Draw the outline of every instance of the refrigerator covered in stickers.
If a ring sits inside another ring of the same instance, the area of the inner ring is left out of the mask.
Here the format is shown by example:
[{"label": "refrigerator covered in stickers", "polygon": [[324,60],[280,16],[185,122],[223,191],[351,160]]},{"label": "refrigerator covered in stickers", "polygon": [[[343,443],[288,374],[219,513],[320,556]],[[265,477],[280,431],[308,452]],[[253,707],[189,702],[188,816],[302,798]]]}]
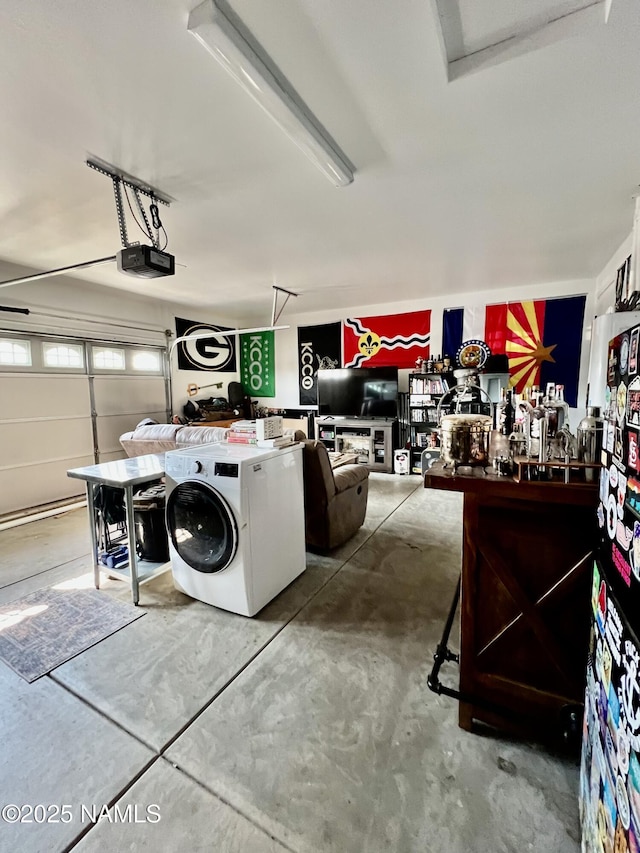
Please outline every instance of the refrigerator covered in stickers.
[{"label": "refrigerator covered in stickers", "polygon": [[580,782],[580,803],[583,853],[640,853],[640,448],[640,326],[634,326],[610,340],[607,356],[606,384],[598,508],[599,542],[593,569],[591,605],[593,618],[587,671]]}]

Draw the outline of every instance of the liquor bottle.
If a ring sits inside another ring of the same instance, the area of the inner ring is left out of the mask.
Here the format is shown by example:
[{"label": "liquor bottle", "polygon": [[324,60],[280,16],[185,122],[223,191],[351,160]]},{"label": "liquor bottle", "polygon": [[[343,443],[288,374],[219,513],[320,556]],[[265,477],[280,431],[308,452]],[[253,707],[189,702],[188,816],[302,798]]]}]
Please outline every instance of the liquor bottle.
[{"label": "liquor bottle", "polygon": [[557,408],[562,412],[562,416],[559,415],[559,429],[564,427],[568,430],[570,428],[569,419],[569,407],[564,398],[564,385],[556,385],[556,392],[555,399]]},{"label": "liquor bottle", "polygon": [[501,411],[499,428],[502,435],[508,436],[513,432],[515,421],[515,414],[516,414],[512,399],[512,391],[510,390],[506,390],[505,403]]},{"label": "liquor bottle", "polygon": [[495,430],[501,430],[501,426],[503,419],[503,411],[506,405],[506,388],[502,387],[500,390],[500,400],[496,403],[495,408],[494,424],[493,425]]},{"label": "liquor bottle", "polygon": [[533,408],[537,408],[541,401],[540,396],[539,385],[532,385],[530,395],[530,402]]},{"label": "liquor bottle", "polygon": [[549,382],[547,385],[546,392],[542,400],[542,405],[547,425],[547,436],[551,438],[555,437],[558,431],[562,427],[563,421],[563,413],[559,405],[556,400],[556,387],[555,383]]},{"label": "liquor bottle", "polygon": [[546,419],[548,423],[548,433],[549,437],[553,437],[563,428],[569,428],[569,408],[567,404],[564,400],[564,386],[550,383],[547,387],[547,394],[544,399],[543,404]]},{"label": "liquor bottle", "polygon": [[523,423],[518,422],[514,424],[514,428],[509,437],[509,446],[511,459],[524,456],[527,451],[527,440],[523,430]]},{"label": "liquor bottle", "polygon": [[541,410],[542,399],[538,385],[532,385],[530,395],[530,404],[533,410],[530,425],[530,432],[532,440],[532,447],[535,446],[535,452],[532,448],[531,453],[537,455],[540,433],[540,419],[544,416]]}]

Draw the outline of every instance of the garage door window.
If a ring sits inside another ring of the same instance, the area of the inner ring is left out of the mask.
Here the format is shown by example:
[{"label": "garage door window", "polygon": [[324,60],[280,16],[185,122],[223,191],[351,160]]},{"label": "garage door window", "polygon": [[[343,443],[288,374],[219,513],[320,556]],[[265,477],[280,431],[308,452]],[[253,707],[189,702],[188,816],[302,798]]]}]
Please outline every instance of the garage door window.
[{"label": "garage door window", "polygon": [[158,351],[148,350],[140,350],[133,352],[131,362],[133,370],[143,372],[153,372],[160,373],[162,367],[160,359],[160,355]]},{"label": "garage door window", "polygon": [[83,351],[83,347],[79,345],[55,344],[43,344],[43,358],[45,367],[76,368],[82,368],[84,364]]},{"label": "garage door window", "polygon": [[125,351],[122,349],[118,349],[102,347],[92,347],[92,353],[93,367],[96,369],[113,370],[125,370]]},{"label": "garage door window", "polygon": [[25,366],[32,366],[30,342],[26,341],[16,341],[4,339],[0,339],[0,365]]}]

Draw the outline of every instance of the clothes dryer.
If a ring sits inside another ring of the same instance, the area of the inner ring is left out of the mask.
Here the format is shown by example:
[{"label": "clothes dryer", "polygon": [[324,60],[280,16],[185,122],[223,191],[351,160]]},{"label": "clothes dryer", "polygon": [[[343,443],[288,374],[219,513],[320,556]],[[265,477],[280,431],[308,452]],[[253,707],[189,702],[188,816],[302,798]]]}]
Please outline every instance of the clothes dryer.
[{"label": "clothes dryer", "polygon": [[254,615],[305,570],[304,500],[301,445],[265,450],[254,447],[229,443],[205,445],[167,452],[165,456],[166,488],[166,519],[174,584],[187,595],[223,609],[247,616]]}]

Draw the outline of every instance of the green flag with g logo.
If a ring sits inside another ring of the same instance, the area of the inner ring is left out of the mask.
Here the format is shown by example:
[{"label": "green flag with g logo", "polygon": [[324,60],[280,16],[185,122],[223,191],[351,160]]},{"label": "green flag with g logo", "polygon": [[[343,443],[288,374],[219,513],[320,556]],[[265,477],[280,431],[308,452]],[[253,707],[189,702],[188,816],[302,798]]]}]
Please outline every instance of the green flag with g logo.
[{"label": "green flag with g logo", "polygon": [[264,331],[240,335],[240,364],[241,382],[248,395],[260,397],[275,397],[275,356],[274,331]]}]

